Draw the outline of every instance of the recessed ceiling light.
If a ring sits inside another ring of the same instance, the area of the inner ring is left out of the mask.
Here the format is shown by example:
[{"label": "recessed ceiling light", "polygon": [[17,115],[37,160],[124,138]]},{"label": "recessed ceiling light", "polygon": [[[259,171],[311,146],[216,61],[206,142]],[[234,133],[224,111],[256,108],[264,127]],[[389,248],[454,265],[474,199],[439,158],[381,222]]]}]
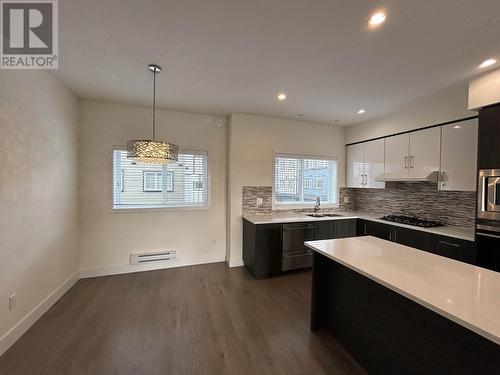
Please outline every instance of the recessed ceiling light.
[{"label": "recessed ceiling light", "polygon": [[357,113],[359,114],[363,114],[367,111],[364,109],[360,109],[360,111],[359,109]]},{"label": "recessed ceiling light", "polygon": [[455,129],[459,129],[463,126],[457,125],[455,125],[454,127]]},{"label": "recessed ceiling light", "polygon": [[492,58],[491,58],[482,62],[478,67],[481,68],[486,68],[491,66],[497,63],[497,60]]},{"label": "recessed ceiling light", "polygon": [[286,98],[287,97],[285,93],[280,93],[277,95],[277,99],[281,101],[284,101]]},{"label": "recessed ceiling light", "polygon": [[370,26],[378,26],[385,22],[387,17],[385,13],[383,12],[377,12],[370,17],[369,22],[368,22]]}]

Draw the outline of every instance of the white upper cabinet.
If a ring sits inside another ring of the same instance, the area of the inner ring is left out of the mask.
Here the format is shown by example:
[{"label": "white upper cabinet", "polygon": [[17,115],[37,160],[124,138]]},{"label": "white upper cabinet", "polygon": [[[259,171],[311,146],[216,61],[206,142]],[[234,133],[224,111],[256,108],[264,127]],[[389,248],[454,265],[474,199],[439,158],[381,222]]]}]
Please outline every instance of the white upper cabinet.
[{"label": "white upper cabinet", "polygon": [[442,190],[476,191],[477,143],[478,133],[478,123],[477,119],[472,119],[464,122],[447,125],[442,127],[441,162],[441,181],[438,187]]},{"label": "white upper cabinet", "polygon": [[384,173],[384,147],[385,143],[383,138],[378,140],[376,140],[364,143],[364,165],[365,183],[364,187],[371,188],[385,188],[385,183],[374,180]]},{"label": "white upper cabinet", "polygon": [[356,188],[384,188],[386,183],[375,181],[376,177],[384,173],[384,140],[382,139],[353,145],[347,146],[347,187]]},{"label": "white upper cabinet", "polygon": [[364,148],[363,143],[347,146],[347,187],[356,188],[363,187],[364,179],[364,169],[363,165],[364,159]]},{"label": "white upper cabinet", "polygon": [[385,175],[403,175],[408,173],[409,157],[409,145],[410,139],[409,134],[404,134],[400,135],[385,138]]},{"label": "white upper cabinet", "polygon": [[410,134],[410,149],[408,157],[408,167],[409,175],[417,177],[425,176],[435,172],[439,171],[440,161],[441,127],[434,127],[428,129],[412,132]]}]

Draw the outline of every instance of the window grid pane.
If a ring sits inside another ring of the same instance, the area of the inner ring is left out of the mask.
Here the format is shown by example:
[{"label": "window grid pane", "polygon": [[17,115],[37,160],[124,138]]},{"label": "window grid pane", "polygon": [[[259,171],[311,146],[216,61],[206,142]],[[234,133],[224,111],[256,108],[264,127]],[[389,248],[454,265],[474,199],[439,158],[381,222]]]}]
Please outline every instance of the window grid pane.
[{"label": "window grid pane", "polygon": [[208,203],[208,189],[207,154],[202,152],[187,152],[179,154],[179,160],[165,165],[151,165],[127,158],[127,151],[120,149],[115,149],[113,153],[113,208],[146,208],[169,207],[205,207]]},{"label": "window grid pane", "polygon": [[323,203],[337,204],[337,163],[335,159],[316,159],[307,157],[284,155],[278,154],[275,158],[275,166],[274,197],[276,205],[314,204],[318,195]]}]

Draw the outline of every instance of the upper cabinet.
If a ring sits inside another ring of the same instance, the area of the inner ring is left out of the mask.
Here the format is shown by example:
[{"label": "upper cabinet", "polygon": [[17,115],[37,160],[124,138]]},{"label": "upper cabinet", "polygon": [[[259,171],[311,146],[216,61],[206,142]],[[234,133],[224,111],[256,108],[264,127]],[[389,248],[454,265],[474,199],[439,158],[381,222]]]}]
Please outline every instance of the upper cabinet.
[{"label": "upper cabinet", "polygon": [[347,146],[347,187],[360,188],[385,188],[385,183],[376,181],[375,178],[384,173],[384,140],[382,139]]},{"label": "upper cabinet", "polygon": [[392,136],[385,139],[385,173],[388,175],[402,175],[408,172],[409,153],[410,141],[409,134],[401,134],[403,135]]},{"label": "upper cabinet", "polygon": [[441,180],[439,186],[440,190],[472,191],[476,191],[476,173],[477,155],[478,123],[477,118],[463,122],[442,126],[441,165]]},{"label": "upper cabinet", "polygon": [[[494,164],[493,159],[495,159],[497,168],[500,164],[500,154],[494,151],[498,146],[496,140],[500,132],[500,127],[496,126],[500,117],[500,105],[496,108],[488,108],[481,111],[480,115],[484,125],[484,131],[478,135],[478,119],[465,120],[442,126],[436,126],[375,140],[347,146],[347,187],[364,188],[385,188],[385,182],[424,182],[438,183],[439,190],[469,191],[476,191],[476,165],[486,167]],[[480,143],[487,151],[477,164],[478,137]]]},{"label": "upper cabinet", "polygon": [[435,127],[418,131],[412,132],[409,134],[410,140],[410,144],[408,164],[408,169],[410,176],[418,177],[427,175],[439,171],[440,163],[440,155],[441,131],[440,127]]},{"label": "upper cabinet", "polygon": [[390,137],[385,139],[385,171],[386,175],[415,177],[414,178],[424,177],[434,172],[439,171],[440,153],[440,128],[436,127]]}]

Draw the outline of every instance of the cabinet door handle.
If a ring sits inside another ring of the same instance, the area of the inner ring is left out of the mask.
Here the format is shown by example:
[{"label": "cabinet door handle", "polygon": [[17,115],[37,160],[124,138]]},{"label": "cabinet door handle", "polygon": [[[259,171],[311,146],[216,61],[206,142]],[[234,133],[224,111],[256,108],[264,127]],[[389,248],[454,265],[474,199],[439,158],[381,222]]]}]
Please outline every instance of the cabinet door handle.
[{"label": "cabinet door handle", "polygon": [[397,232],[398,231],[394,230],[394,242],[397,242]]},{"label": "cabinet door handle", "polygon": [[408,156],[405,156],[404,161],[405,169],[408,169]]},{"label": "cabinet door handle", "polygon": [[365,222],[364,227],[364,235],[368,234],[367,233],[367,225]]},{"label": "cabinet door handle", "polygon": [[411,169],[415,168],[414,167],[414,155],[411,155],[410,158],[410,162],[409,164]]},{"label": "cabinet door handle", "polygon": [[481,233],[477,232],[476,235],[480,236],[484,236],[489,237],[500,239],[500,236],[486,233]]},{"label": "cabinet door handle", "polygon": [[460,247],[460,245],[458,244],[445,241],[439,240],[439,243],[446,245],[452,246],[455,247]]}]

